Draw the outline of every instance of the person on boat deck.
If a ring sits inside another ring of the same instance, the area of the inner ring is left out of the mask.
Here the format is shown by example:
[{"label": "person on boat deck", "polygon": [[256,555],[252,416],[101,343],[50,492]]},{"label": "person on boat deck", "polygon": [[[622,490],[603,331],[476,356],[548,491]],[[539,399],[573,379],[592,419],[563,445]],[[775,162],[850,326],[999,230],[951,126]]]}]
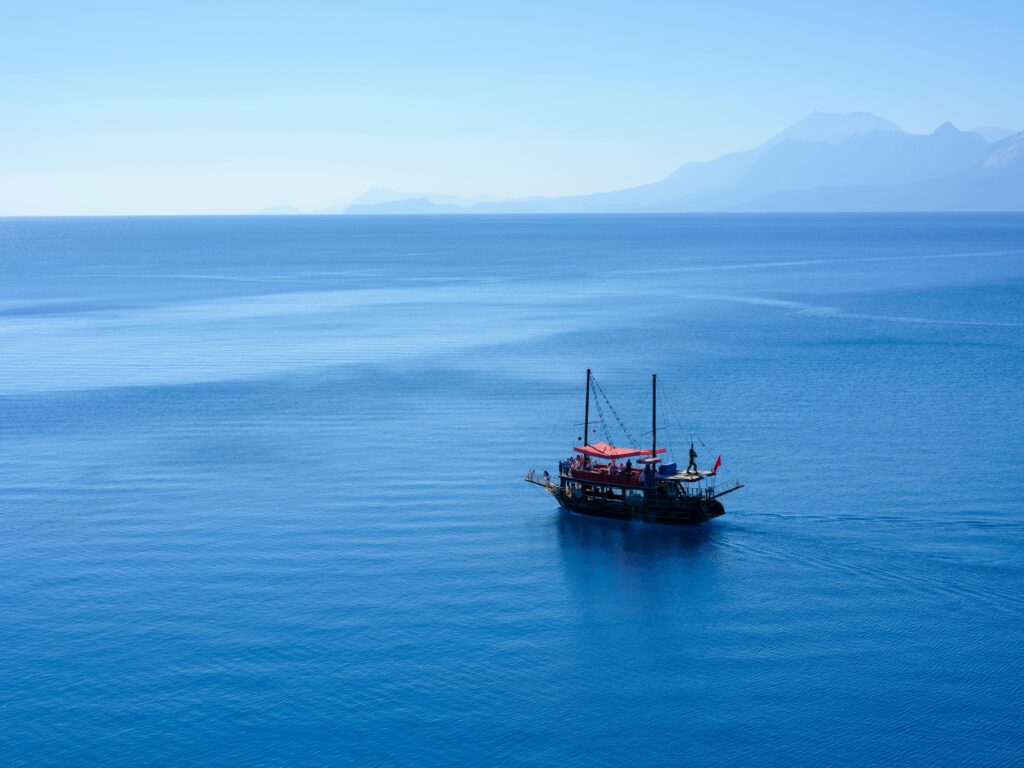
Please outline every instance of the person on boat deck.
[{"label": "person on boat deck", "polygon": [[691,468],[696,473],[699,471],[696,463],[697,455],[692,442],[689,449],[689,463],[687,468],[687,472],[689,472]]},{"label": "person on boat deck", "polygon": [[628,459],[626,463],[624,471],[626,475],[630,475],[632,471],[632,464],[631,459]]}]

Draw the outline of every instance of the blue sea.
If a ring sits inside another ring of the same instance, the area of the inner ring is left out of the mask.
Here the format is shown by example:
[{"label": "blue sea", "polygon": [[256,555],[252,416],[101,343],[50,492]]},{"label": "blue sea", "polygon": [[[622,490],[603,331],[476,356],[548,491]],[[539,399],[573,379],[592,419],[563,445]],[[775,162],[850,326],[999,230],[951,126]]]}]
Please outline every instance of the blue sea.
[{"label": "blue sea", "polygon": [[[245,765],[458,766],[901,765],[1012,766],[1024,761],[1024,215],[321,217],[0,219],[0,761],[13,766]],[[560,512],[551,497],[521,481],[526,469],[554,469],[582,433],[584,374],[589,366],[612,404],[594,438],[649,440],[650,373],[659,374],[660,440],[683,464],[692,439],[705,467],[722,455],[721,479],[746,485],[724,499],[727,515],[693,529],[593,520]]]}]

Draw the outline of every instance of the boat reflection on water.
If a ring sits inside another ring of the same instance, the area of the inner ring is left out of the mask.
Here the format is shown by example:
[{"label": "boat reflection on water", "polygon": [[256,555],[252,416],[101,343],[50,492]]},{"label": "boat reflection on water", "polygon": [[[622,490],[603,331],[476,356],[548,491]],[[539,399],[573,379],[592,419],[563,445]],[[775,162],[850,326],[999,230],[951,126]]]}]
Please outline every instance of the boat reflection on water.
[{"label": "boat reflection on water", "polygon": [[729,568],[722,568],[732,551],[728,546],[729,530],[726,526],[685,527],[593,518],[561,509],[552,516],[567,585],[580,610],[602,623],[612,616],[632,615],[637,619],[638,627],[652,621],[656,624],[662,620],[654,617],[680,613],[700,614],[714,602]]},{"label": "boat reflection on water", "polygon": [[683,555],[689,557],[704,557],[723,539],[724,533],[722,529],[708,526],[684,527],[650,524],[639,522],[602,519],[578,515],[563,508],[554,515],[562,549],[620,552],[632,558],[656,559]]}]

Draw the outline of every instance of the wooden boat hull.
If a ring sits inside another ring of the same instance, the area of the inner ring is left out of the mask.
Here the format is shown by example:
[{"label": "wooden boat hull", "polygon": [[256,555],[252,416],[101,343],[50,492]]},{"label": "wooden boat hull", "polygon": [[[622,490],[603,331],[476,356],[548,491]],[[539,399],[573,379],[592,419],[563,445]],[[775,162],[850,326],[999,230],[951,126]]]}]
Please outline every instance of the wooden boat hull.
[{"label": "wooden boat hull", "polygon": [[712,499],[690,499],[684,502],[665,504],[655,502],[627,503],[590,497],[574,498],[568,496],[559,489],[553,489],[552,494],[563,508],[578,514],[599,517],[678,525],[697,525],[724,514],[724,507],[719,501]]}]

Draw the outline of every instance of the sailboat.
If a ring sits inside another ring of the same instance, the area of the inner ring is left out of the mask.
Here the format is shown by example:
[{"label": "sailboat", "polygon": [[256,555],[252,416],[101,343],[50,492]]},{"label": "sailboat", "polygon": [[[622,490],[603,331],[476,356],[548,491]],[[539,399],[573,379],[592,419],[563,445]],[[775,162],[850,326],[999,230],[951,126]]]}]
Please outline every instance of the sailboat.
[{"label": "sailboat", "polygon": [[591,370],[587,368],[583,444],[572,447],[574,455],[559,462],[557,482],[547,470],[540,475],[531,469],[524,478],[527,482],[541,487],[553,496],[562,507],[576,514],[658,523],[696,525],[725,514],[720,498],[745,486],[737,482],[721,490],[716,489],[715,481],[721,461],[720,455],[712,470],[702,470],[696,467],[696,455],[691,444],[689,465],[685,471],[678,471],[676,463],[666,464],[661,457],[667,449],[657,446],[657,374],[652,375],[651,406],[651,448],[615,446],[607,442],[590,443],[590,403],[593,379]]}]

